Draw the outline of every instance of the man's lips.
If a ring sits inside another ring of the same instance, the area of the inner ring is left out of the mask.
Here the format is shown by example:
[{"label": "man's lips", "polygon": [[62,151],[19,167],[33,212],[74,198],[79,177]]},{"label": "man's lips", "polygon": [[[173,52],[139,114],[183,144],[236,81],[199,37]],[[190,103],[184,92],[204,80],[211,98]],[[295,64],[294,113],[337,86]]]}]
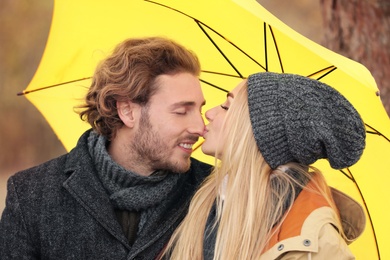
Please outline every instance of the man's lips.
[{"label": "man's lips", "polygon": [[193,150],[192,149],[192,148],[194,144],[195,143],[179,143],[179,146],[185,149]]},{"label": "man's lips", "polygon": [[199,136],[187,136],[186,138],[181,140],[178,145],[181,149],[189,153],[192,153],[194,144],[199,140]]},{"label": "man's lips", "polygon": [[183,151],[188,154],[191,154],[193,152],[193,148],[194,142],[182,142],[178,144],[178,147]]}]

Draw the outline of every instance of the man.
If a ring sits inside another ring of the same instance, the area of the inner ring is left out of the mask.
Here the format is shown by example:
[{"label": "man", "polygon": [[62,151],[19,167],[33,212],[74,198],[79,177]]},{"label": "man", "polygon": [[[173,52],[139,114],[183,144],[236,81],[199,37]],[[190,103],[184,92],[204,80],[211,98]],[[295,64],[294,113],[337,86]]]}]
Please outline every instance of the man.
[{"label": "man", "polygon": [[9,179],[6,206],[0,224],[0,259],[154,259],[162,249],[186,213],[190,199],[198,186],[209,173],[211,167],[190,157],[193,145],[203,133],[204,125],[200,110],[205,102],[198,78],[200,66],[196,56],[176,43],[165,38],[128,39],[116,47],[113,53],[98,66],[92,80],[92,84],[80,113],[81,118],[89,122],[92,128],[81,136],[77,145],[70,153],[33,168],[18,173]]}]

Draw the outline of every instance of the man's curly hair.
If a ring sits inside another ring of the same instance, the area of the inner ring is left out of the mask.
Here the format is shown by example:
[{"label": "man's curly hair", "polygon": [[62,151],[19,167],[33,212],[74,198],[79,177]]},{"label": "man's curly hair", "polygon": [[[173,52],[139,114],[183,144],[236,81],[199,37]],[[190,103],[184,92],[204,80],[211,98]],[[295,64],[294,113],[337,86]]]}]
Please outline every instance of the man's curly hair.
[{"label": "man's curly hair", "polygon": [[110,140],[115,136],[116,130],[124,125],[118,115],[116,105],[117,101],[124,101],[128,100],[142,105],[146,105],[151,97],[157,90],[156,78],[160,75],[167,74],[171,75],[182,72],[187,72],[199,77],[200,72],[200,64],[196,55],[189,50],[169,39],[158,37],[128,39],[118,45],[110,56],[105,59],[98,65],[92,78],[92,83],[85,99],[85,104],[78,107],[80,109],[79,114],[81,119],[88,122],[96,132],[104,136]]}]

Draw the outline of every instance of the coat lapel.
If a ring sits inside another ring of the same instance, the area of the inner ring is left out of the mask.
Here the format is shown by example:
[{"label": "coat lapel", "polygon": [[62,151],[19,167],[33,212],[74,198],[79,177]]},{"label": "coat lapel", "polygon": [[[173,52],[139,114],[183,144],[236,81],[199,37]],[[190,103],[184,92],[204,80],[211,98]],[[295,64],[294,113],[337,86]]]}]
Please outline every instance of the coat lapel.
[{"label": "coat lapel", "polygon": [[116,217],[113,208],[106,192],[100,181],[94,173],[95,170],[90,158],[89,154],[84,151],[86,150],[75,148],[69,155],[65,170],[70,176],[63,184],[64,188],[68,191],[83,208],[112,235],[128,248],[130,249],[128,242]]}]

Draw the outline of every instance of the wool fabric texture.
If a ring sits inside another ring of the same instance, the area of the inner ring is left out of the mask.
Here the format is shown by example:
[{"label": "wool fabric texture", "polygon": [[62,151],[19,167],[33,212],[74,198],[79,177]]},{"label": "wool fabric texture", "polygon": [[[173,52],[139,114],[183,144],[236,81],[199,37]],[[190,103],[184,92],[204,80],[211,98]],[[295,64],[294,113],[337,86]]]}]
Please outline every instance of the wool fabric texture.
[{"label": "wool fabric texture", "polygon": [[89,136],[88,141],[89,151],[94,162],[95,163],[98,176],[110,197],[110,200],[114,207],[114,208],[131,211],[139,211],[154,207],[159,204],[173,191],[181,174],[169,174],[163,171],[155,173],[150,176],[141,176],[127,170],[112,160],[106,149],[107,140],[104,136],[99,135],[92,131]]},{"label": "wool fabric texture", "polygon": [[248,77],[248,103],[250,119],[256,143],[266,162],[274,169],[289,162],[297,162],[305,165],[309,165],[322,158],[327,158],[332,168],[341,169],[351,166],[359,160],[365,147],[365,128],[362,119],[352,104],[335,89],[319,81],[295,74],[282,74],[265,72],[254,74]]}]

